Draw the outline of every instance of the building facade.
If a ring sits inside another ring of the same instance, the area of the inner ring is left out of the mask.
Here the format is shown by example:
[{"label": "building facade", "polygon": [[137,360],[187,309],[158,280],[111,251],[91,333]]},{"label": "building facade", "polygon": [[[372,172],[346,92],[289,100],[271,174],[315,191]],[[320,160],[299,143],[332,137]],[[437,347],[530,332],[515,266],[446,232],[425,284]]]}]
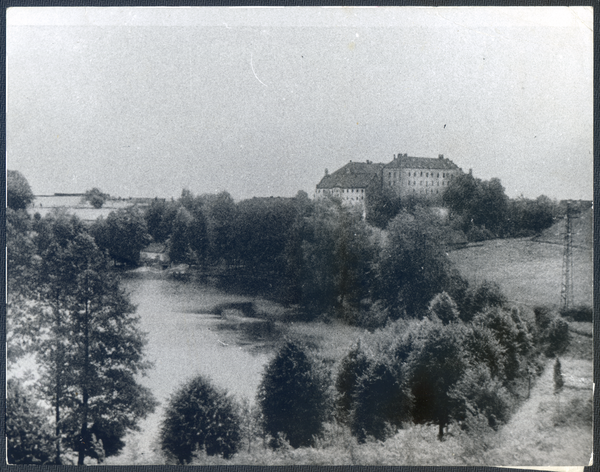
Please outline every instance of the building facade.
[{"label": "building facade", "polygon": [[412,157],[405,154],[394,155],[394,159],[383,168],[383,185],[394,190],[396,194],[401,196],[412,195],[428,198],[442,195],[452,179],[462,172],[458,166],[441,154],[437,158]]},{"label": "building facade", "polygon": [[442,195],[450,183],[462,170],[451,161],[440,154],[437,158],[412,157],[405,154],[396,154],[388,164],[368,162],[350,162],[330,175],[326,169],[325,175],[317,185],[314,195],[316,199],[332,196],[341,199],[343,203],[351,205],[364,205],[370,193],[385,188],[390,189],[400,196],[412,195],[424,198],[434,198]]},{"label": "building facade", "polygon": [[315,194],[316,199],[324,198],[328,196],[337,197],[344,203],[354,206],[358,205],[364,206],[368,192],[376,188],[381,188],[382,182],[383,170],[386,164],[367,161],[366,163],[350,162],[330,175],[325,169],[325,175],[316,187]]}]

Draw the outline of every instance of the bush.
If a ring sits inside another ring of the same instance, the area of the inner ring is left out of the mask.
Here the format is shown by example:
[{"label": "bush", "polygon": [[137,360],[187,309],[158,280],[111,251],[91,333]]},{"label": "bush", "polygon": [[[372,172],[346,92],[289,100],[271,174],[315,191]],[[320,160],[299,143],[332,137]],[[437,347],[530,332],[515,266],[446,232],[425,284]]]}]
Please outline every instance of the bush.
[{"label": "bush", "polygon": [[227,397],[225,392],[212,386],[210,382],[202,376],[198,376],[186,384],[170,399],[160,431],[161,448],[167,455],[176,459],[181,464],[189,463],[192,459],[195,452],[205,451],[206,455],[221,455],[226,459],[232,456],[237,452],[241,440],[240,421],[236,407],[231,398]]},{"label": "bush", "polygon": [[257,397],[263,416],[263,430],[273,438],[270,444],[274,449],[280,445],[276,438],[284,437],[293,448],[314,445],[314,438],[322,433],[323,424],[329,415],[328,399],[326,383],[302,348],[292,342],[287,342],[272,361],[267,366],[260,385]]},{"label": "bush", "polygon": [[536,326],[539,332],[543,331],[548,328],[548,327],[555,316],[550,309],[546,307],[539,306],[534,308],[534,313]]},{"label": "bush", "polygon": [[569,324],[564,320],[556,317],[550,324],[544,334],[544,339],[546,347],[545,352],[548,357],[553,357],[560,354],[563,354],[566,350],[570,342]]},{"label": "bush", "polygon": [[577,322],[593,322],[593,311],[592,307],[585,305],[581,305],[568,309],[564,309],[560,311],[561,317]]},{"label": "bush", "polygon": [[495,430],[501,425],[506,423],[510,417],[514,402],[509,392],[503,386],[501,381],[492,377],[487,367],[481,365],[468,370],[452,391],[451,396],[463,404],[463,428],[469,429],[470,424],[467,420],[470,415],[476,416],[481,415],[486,418],[488,426]]},{"label": "bush", "polygon": [[54,439],[51,433],[50,425],[44,414],[43,410],[36,405],[34,400],[26,392],[23,386],[17,381],[13,379],[7,382],[6,428],[7,444],[7,459],[9,464],[52,464],[54,448]]}]

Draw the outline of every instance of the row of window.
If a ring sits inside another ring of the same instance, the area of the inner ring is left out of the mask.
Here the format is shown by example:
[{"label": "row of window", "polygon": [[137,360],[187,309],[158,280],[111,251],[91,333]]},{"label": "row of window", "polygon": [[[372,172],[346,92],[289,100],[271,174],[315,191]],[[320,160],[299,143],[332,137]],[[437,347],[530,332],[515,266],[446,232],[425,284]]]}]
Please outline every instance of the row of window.
[{"label": "row of window", "polygon": [[[393,178],[397,178],[399,176],[400,172],[388,172],[388,178],[392,179],[392,175],[393,173]],[[441,172],[442,178],[451,178],[452,174],[443,172],[442,174]],[[434,177],[435,172],[425,172],[425,177]],[[415,177],[417,176],[417,172],[408,172],[408,177],[412,177],[411,176]],[[422,170],[419,175],[422,177],[424,173]],[[437,172],[437,178],[439,178],[441,173]]]},{"label": "row of window", "polygon": [[[389,183],[389,187],[397,185],[398,182],[401,184],[401,181],[391,181]],[[412,186],[410,185],[417,186],[416,181],[410,182],[412,181],[407,181],[407,186]],[[425,186],[428,186],[429,181],[425,181]],[[442,181],[441,184],[443,186],[445,186],[445,181]],[[419,185],[423,186],[423,181],[420,181]],[[432,182],[432,186],[435,186],[436,184],[433,180]],[[438,186],[440,186],[440,183],[438,180],[437,185]]]},{"label": "row of window", "polygon": [[[419,193],[422,194],[439,194],[439,190],[436,189],[434,192],[433,188],[431,191],[429,191],[426,189],[424,190],[420,190]],[[415,194],[417,193],[416,189],[413,189],[413,193]]]},{"label": "row of window", "polygon": [[[364,189],[341,189],[341,193],[360,193],[364,194]],[[317,193],[322,193],[327,194],[335,192],[337,193],[340,191],[336,189],[332,190],[326,189],[320,190],[322,189],[317,189]]]}]

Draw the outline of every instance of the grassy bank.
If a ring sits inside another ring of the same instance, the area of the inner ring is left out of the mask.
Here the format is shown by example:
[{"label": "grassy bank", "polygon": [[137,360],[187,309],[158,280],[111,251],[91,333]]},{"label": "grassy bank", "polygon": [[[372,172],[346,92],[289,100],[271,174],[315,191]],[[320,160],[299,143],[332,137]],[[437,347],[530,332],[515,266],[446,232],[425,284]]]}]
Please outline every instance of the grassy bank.
[{"label": "grassy bank", "polygon": [[[499,239],[485,242],[481,245],[448,252],[449,257],[463,276],[467,278],[471,283],[478,284],[485,280],[497,283],[510,301],[531,306],[539,305],[551,307],[558,307],[560,303],[561,290],[563,249],[561,245],[536,242],[526,239]],[[593,290],[593,262],[591,249],[573,248],[574,296],[575,305],[586,305],[591,306]]]}]

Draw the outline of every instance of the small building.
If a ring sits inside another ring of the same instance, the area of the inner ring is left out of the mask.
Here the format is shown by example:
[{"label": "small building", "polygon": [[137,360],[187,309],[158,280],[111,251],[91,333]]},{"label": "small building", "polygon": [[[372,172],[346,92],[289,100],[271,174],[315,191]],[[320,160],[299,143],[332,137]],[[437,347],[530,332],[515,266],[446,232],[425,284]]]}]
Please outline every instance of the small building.
[{"label": "small building", "polygon": [[162,243],[158,243],[154,242],[149,245],[140,251],[140,262],[149,265],[155,264],[159,264],[164,266],[169,264],[170,261],[167,253],[167,249],[166,245]]}]

